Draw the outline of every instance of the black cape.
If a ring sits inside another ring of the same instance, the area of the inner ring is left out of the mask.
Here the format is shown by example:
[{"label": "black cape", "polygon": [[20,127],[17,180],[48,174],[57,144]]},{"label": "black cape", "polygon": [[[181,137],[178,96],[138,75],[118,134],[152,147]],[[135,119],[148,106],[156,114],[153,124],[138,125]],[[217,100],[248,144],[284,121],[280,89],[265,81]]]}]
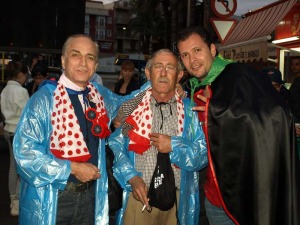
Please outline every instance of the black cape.
[{"label": "black cape", "polygon": [[286,103],[273,87],[267,77],[242,64],[232,63],[227,66],[211,85],[212,95],[208,109],[208,136],[210,147],[209,153],[213,159],[210,163],[214,169],[222,198],[229,213],[242,225],[300,225],[300,203],[299,198],[300,190],[299,185],[300,177],[299,156],[296,150],[294,124],[293,119]]}]

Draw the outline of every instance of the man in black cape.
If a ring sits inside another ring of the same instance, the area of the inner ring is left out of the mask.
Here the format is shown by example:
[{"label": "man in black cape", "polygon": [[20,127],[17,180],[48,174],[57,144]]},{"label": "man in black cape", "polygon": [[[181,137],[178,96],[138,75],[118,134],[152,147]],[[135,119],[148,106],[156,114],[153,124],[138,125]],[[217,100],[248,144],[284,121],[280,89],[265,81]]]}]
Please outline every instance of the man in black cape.
[{"label": "man in black cape", "polygon": [[299,198],[300,188],[299,184],[300,178],[299,156],[296,150],[294,124],[293,118],[286,103],[272,86],[267,76],[244,64],[238,63],[223,59],[203,28],[186,28],[179,34],[177,46],[181,60],[188,72],[195,77],[190,80],[191,88],[191,96],[198,105],[194,109],[199,110],[199,118],[203,125],[207,140],[209,164],[205,186],[205,204],[207,216],[211,225],[235,224],[258,225],[299,225],[300,202]]}]

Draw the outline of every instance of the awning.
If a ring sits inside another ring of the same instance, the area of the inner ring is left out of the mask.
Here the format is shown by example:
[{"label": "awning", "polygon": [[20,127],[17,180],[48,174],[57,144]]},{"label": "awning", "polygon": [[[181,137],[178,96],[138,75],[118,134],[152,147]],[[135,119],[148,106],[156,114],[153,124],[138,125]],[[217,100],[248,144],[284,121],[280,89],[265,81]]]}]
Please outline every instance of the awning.
[{"label": "awning", "polygon": [[286,15],[291,9],[298,0],[282,0],[269,5],[262,8],[253,12],[246,14],[246,17],[241,20],[227,37],[222,45],[222,47],[248,41],[253,39],[257,39],[268,36],[274,31],[276,27],[279,23]]}]

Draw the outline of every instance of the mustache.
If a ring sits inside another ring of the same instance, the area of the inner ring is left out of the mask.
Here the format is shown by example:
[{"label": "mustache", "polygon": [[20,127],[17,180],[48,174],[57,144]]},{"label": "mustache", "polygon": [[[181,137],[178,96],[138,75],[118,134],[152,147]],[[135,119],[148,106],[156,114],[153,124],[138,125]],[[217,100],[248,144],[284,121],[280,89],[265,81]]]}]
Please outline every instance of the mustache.
[{"label": "mustache", "polygon": [[163,83],[169,83],[169,79],[166,77],[159,77],[157,81]]}]

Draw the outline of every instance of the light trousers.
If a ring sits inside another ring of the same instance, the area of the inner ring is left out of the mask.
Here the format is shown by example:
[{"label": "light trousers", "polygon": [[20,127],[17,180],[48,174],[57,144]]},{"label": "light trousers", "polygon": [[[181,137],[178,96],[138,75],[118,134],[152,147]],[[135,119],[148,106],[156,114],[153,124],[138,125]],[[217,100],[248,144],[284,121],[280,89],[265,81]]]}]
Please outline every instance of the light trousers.
[{"label": "light trousers", "polygon": [[[168,211],[162,211],[154,207],[153,206],[151,212],[149,212],[145,209],[142,213],[142,209],[143,205],[140,201],[137,201],[132,195],[132,193],[130,193],[128,200],[127,206],[124,215],[124,225],[173,225],[177,225],[176,207],[175,203],[173,207],[173,208]],[[179,195],[179,191],[177,191],[177,200]]]},{"label": "light trousers", "polygon": [[8,180],[8,187],[11,200],[18,200],[19,198],[19,177],[17,173],[16,164],[13,151],[12,144],[14,136],[14,133],[11,133],[4,130],[4,137],[7,142],[9,147],[10,157],[9,169]]}]

